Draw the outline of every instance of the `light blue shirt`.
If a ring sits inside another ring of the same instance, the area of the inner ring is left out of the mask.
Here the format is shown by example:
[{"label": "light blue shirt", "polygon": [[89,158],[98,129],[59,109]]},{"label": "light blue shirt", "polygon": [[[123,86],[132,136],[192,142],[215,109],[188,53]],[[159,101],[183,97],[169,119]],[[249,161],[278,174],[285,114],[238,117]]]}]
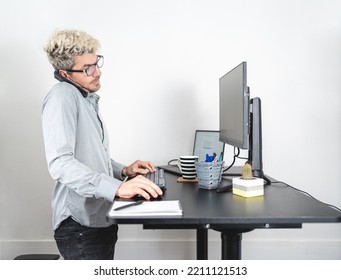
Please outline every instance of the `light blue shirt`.
[{"label": "light blue shirt", "polygon": [[110,158],[108,135],[103,120],[98,112],[98,105],[99,95],[90,92],[85,98],[76,87],[66,82],[61,82],[54,86],[44,100],[43,104],[42,121],[45,149],[49,172],[55,181],[55,186],[52,199],[53,219],[53,229],[56,229],[63,220],[70,216],[76,221],[84,226],[97,227],[106,227],[110,225],[106,220],[106,214],[114,199],[116,191],[122,182],[122,172],[124,165],[116,162]]}]

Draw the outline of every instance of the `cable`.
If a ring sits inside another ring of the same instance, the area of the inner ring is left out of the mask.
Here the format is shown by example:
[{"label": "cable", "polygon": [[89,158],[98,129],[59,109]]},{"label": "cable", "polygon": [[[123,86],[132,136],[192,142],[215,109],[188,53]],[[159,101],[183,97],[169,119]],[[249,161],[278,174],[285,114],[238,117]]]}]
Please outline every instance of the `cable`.
[{"label": "cable", "polygon": [[282,181],[277,181],[277,180],[275,181],[271,181],[271,184],[282,184],[295,190],[300,192],[305,195],[321,203],[338,211],[341,212],[341,209],[336,206],[329,204],[323,202],[317,199],[313,196],[307,192],[300,189],[294,187]]},{"label": "cable", "polygon": [[[234,164],[236,160],[236,159],[239,155],[240,153],[240,149],[235,147],[234,148],[234,154],[232,163],[229,165],[231,166],[229,166],[223,170],[223,173],[230,169]],[[237,152],[236,154],[236,150],[237,148]]]},{"label": "cable", "polygon": [[241,159],[248,160],[248,158],[246,157],[239,157],[239,156],[236,158]]},{"label": "cable", "polygon": [[168,160],[168,165],[173,166],[177,166],[177,164],[173,164],[171,163],[176,161],[177,163],[178,159],[173,159],[169,161]]}]

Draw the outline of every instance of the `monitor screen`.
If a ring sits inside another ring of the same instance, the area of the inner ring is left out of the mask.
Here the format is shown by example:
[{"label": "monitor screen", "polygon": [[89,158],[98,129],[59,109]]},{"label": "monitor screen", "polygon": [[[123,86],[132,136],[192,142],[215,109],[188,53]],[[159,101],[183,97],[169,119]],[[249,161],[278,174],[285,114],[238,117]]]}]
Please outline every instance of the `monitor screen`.
[{"label": "monitor screen", "polygon": [[243,149],[249,149],[249,122],[250,108],[249,110],[250,101],[249,90],[247,85],[246,72],[246,62],[243,62],[237,66],[219,79],[219,104],[220,108],[219,115],[219,129],[220,131],[219,140],[229,145]]}]

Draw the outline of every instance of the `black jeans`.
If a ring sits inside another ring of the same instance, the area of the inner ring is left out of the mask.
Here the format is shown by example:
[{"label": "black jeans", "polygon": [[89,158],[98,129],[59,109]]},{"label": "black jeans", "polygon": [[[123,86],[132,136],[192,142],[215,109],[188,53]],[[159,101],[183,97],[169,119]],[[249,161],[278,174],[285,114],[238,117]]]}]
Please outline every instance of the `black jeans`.
[{"label": "black jeans", "polygon": [[65,260],[112,260],[114,256],[115,245],[117,241],[117,237],[118,225],[112,225],[106,228],[94,228],[83,226],[78,223],[70,217],[61,223],[59,227],[55,231],[54,237],[56,241],[59,251]]}]

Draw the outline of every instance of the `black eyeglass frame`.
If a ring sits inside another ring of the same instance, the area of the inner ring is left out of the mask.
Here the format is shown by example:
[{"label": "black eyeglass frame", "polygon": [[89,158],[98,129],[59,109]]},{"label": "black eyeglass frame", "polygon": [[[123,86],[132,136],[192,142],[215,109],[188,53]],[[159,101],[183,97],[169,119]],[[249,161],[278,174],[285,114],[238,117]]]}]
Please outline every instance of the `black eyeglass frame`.
[{"label": "black eyeglass frame", "polygon": [[[65,71],[70,72],[75,72],[82,73],[82,72],[86,74],[87,76],[91,76],[96,70],[95,70],[90,73],[87,72],[92,68],[94,69],[96,68],[93,68],[94,66],[100,68],[104,65],[104,56],[102,55],[97,55],[97,59],[96,63],[93,64],[86,68],[87,69],[81,70],[79,70],[69,69]],[[101,65],[98,65],[98,64],[101,59],[102,61]]]}]

